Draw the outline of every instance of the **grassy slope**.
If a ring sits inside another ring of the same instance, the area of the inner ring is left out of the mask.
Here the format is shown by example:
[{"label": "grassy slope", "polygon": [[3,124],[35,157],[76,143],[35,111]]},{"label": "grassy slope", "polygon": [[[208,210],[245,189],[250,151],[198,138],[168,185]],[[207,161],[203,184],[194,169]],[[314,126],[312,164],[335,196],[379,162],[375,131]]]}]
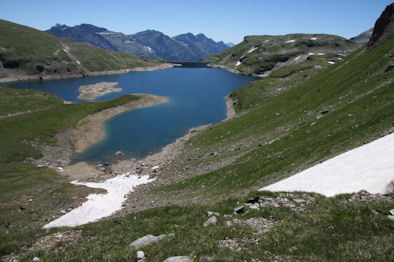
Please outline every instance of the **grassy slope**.
[{"label": "grassy slope", "polygon": [[[186,180],[176,184],[159,188],[156,193],[188,199],[195,197],[211,202],[215,199],[226,198],[270,183],[338,153],[372,140],[391,128],[394,112],[393,71],[384,72],[392,59],[388,56],[394,43],[394,39],[366,54],[360,50],[345,60],[343,64],[338,64],[300,85],[274,95],[259,96],[254,106],[240,106],[239,111],[247,109],[245,114],[234,120],[221,123],[192,139],[185,150],[185,158],[190,152],[206,154],[215,150],[219,152],[219,157],[185,162],[187,167],[195,168],[210,161],[220,161],[231,155],[239,156],[236,162],[216,171]],[[203,205],[172,206],[153,209],[76,228],[82,230],[81,240],[77,242],[63,242],[49,250],[34,250],[23,255],[22,261],[30,261],[35,255],[46,261],[98,261],[136,261],[135,251],[128,244],[139,237],[149,234],[175,233],[174,237],[166,239],[143,249],[150,261],[161,261],[168,256],[179,255],[213,256],[219,261],[237,261],[257,258],[261,260],[332,261],[346,261],[363,260],[386,261],[393,257],[393,244],[392,222],[384,215],[373,210],[385,211],[394,208],[393,202],[378,200],[367,203],[347,200],[349,196],[340,196],[328,199],[315,195],[316,200],[305,212],[294,212],[284,207],[270,207],[236,216],[240,218],[264,217],[282,221],[273,230],[261,237],[258,245],[248,243],[243,251],[237,252],[218,246],[218,240],[229,238],[254,238],[251,229],[246,226],[226,227],[226,218],[220,216],[217,226],[206,228],[202,227],[207,211],[217,211],[223,214],[230,214],[235,206],[246,201],[245,197],[238,196],[224,201]],[[3,244],[2,254],[9,252],[26,243],[30,243],[39,236],[63,230],[55,229],[45,232],[39,230],[26,239],[18,238],[16,232],[4,233],[9,229],[3,229],[2,235],[12,234]],[[22,165],[2,164],[3,171],[15,168],[22,169]],[[236,95],[240,101],[248,95],[241,88]],[[227,147],[244,143],[239,151],[229,151]],[[250,196],[260,195],[277,196],[277,194],[262,192],[251,192]],[[25,231],[23,223],[16,231],[20,234]],[[249,85],[249,90],[260,89],[259,85]],[[1,196],[8,199],[14,195],[11,188],[9,195]],[[324,110],[330,110],[325,116],[320,113]],[[14,238],[14,246],[7,245]],[[11,209],[18,213],[16,204]],[[298,250],[290,251],[296,245]],[[253,141],[249,145],[244,141]]]},{"label": "grassy slope", "polygon": [[[159,64],[156,60],[138,57],[123,53],[106,50],[82,43],[75,43],[65,39],[59,38],[44,32],[3,20],[0,20],[0,55],[0,59],[4,66],[8,68],[17,68],[29,75],[43,73],[47,74],[66,73],[89,73],[85,70],[96,71],[114,70],[138,67],[143,66],[147,67]],[[0,67],[0,76],[5,78],[6,74],[3,67]],[[69,48],[71,57],[63,50],[65,46]],[[81,64],[76,63],[77,59]]]},{"label": "grassy slope", "polygon": [[[246,36],[243,42],[221,53],[212,55],[204,59],[214,64],[223,65],[229,68],[237,70],[244,73],[251,73],[260,74],[270,70],[279,62],[284,62],[295,58],[299,55],[303,54],[323,52],[329,54],[326,58],[334,61],[337,59],[336,54],[343,54],[356,49],[360,45],[338,36],[319,34],[290,34],[282,36]],[[238,60],[242,63],[236,67],[235,65]],[[295,40],[295,42],[285,42]],[[253,48],[258,48],[250,52]],[[298,63],[296,60],[292,63]]]},{"label": "grassy slope", "polygon": [[[28,157],[40,157],[41,153],[31,144],[39,144],[43,142],[54,142],[56,134],[75,124],[85,116],[103,109],[125,103],[138,98],[137,96],[124,96],[109,101],[74,104],[63,104],[62,100],[51,94],[37,90],[24,90],[4,88],[0,88],[0,109],[1,115],[12,114],[19,112],[26,112],[26,108],[32,111],[22,115],[0,118],[0,226],[0,254],[7,254],[18,249],[22,246],[31,244],[34,240],[46,233],[39,228],[52,219],[52,215],[58,214],[61,209],[67,209],[76,205],[82,196],[93,190],[82,187],[73,186],[63,177],[58,176],[55,172],[47,168],[40,168],[28,163],[21,162]],[[33,202],[27,202],[31,198]]]},{"label": "grassy slope", "polygon": [[[171,206],[153,209],[80,227],[83,235],[78,243],[64,242],[49,250],[35,250],[24,255],[21,261],[29,261],[35,256],[52,261],[102,260],[107,261],[136,261],[136,250],[130,248],[129,243],[139,237],[149,234],[175,233],[175,236],[143,248],[148,261],[162,261],[167,257],[177,255],[210,256],[219,261],[234,261],[258,259],[265,261],[389,261],[393,255],[392,221],[384,214],[394,207],[392,201],[374,200],[369,202],[349,201],[350,196],[345,195],[329,198],[313,195],[316,200],[304,212],[294,212],[285,207],[267,207],[234,217],[243,219],[264,217],[280,222],[275,228],[258,238],[260,244],[249,243],[239,252],[218,246],[218,241],[225,239],[251,239],[256,238],[248,226],[227,226],[225,222],[232,219],[219,216],[217,225],[212,227],[202,227],[207,211],[216,211],[222,214],[231,214],[234,207],[245,201],[246,197],[227,198],[230,194],[265,185],[315,163],[375,138],[391,128],[394,112],[393,71],[383,72],[392,61],[388,55],[394,43],[393,39],[384,45],[369,52],[358,51],[346,59],[344,63],[331,67],[323,73],[300,85],[279,94],[261,97],[261,102],[249,108],[247,113],[234,120],[221,123],[192,139],[185,152],[186,157],[191,151],[203,154],[250,139],[255,142],[243,153],[244,148],[238,151],[242,156],[233,164],[219,170],[172,185],[159,188],[156,193],[166,192],[179,198],[191,199],[196,196],[210,203],[213,199],[228,198],[223,201],[204,205],[186,205],[182,207]],[[279,194],[266,192],[251,192],[249,196],[263,195],[275,198]],[[214,161],[220,161],[228,154],[236,154],[225,150]],[[193,160],[188,165],[198,169],[200,160]],[[238,93],[239,100],[244,96],[242,87]],[[258,85],[252,85],[246,88],[253,90]],[[327,114],[321,115],[322,110],[330,110]],[[202,158],[205,165],[208,159]]]},{"label": "grassy slope", "polygon": [[[183,207],[171,206],[153,209],[76,228],[74,230],[82,230],[82,236],[79,242],[63,242],[49,250],[39,249],[23,254],[21,261],[30,261],[35,255],[46,261],[136,261],[136,250],[128,246],[132,241],[147,234],[152,234],[156,235],[174,233],[173,237],[166,238],[157,243],[142,248],[147,257],[147,261],[162,261],[169,256],[184,255],[195,256],[197,260],[203,256],[215,257],[215,261],[253,261],[252,259],[264,261],[388,261],[393,254],[392,245],[393,236],[392,231],[392,221],[384,215],[372,212],[375,210],[387,210],[393,207],[392,203],[380,200],[371,202],[367,204],[359,201],[349,201],[349,196],[344,196],[328,199],[316,196],[316,200],[305,212],[293,212],[289,209],[284,207],[277,208],[269,207],[228,218],[223,217],[224,214],[231,214],[238,202],[244,202],[246,198],[230,199],[214,205],[192,205]],[[230,239],[256,239],[251,229],[245,225],[227,226],[226,222],[234,218],[241,219],[259,218],[263,217],[280,222],[274,229],[260,237],[257,245],[254,241],[242,245],[242,250],[236,251],[218,246],[219,240]],[[218,216],[218,222],[215,226],[203,227],[207,211],[221,212],[222,216]],[[274,197],[278,194],[256,193],[252,196],[259,195]],[[293,247],[297,247],[296,251],[290,251]]]},{"label": "grassy slope", "polygon": [[[385,44],[369,52],[360,54],[360,50],[347,58],[343,63],[332,67],[303,84],[276,95],[263,97],[264,103],[235,120],[222,123],[190,140],[189,150],[198,147],[202,154],[216,150],[221,156],[214,161],[218,161],[235,152],[229,152],[228,145],[253,141],[241,157],[233,164],[213,172],[162,188],[172,194],[197,195],[212,197],[266,185],[330,157],[378,137],[392,126],[394,111],[394,85],[393,81],[394,71],[384,72],[392,62],[389,54],[394,43],[394,38]],[[238,91],[241,97],[258,86],[247,86],[247,92],[243,93],[242,88]],[[198,160],[189,164],[198,166]],[[326,115],[320,113],[329,110]]]}]

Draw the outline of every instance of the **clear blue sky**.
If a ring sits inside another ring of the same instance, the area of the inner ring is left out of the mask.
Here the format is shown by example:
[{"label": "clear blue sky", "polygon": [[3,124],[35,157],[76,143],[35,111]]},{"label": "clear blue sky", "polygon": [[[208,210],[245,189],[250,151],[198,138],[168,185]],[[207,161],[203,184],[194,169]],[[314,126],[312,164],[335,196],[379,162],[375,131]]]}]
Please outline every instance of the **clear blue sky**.
[{"label": "clear blue sky", "polygon": [[41,30],[48,29],[57,23],[73,26],[83,23],[88,23],[107,28],[109,30],[130,34],[149,29],[155,29],[171,36],[189,32],[196,34],[201,32],[217,41],[231,42],[236,43],[241,42],[245,35],[278,35],[292,33],[322,33],[335,34],[348,38],[356,35],[372,27],[386,6],[393,2],[386,0],[127,0],[114,0],[110,1],[98,0],[69,0],[65,1],[47,0],[0,0],[0,18],[6,20],[25,25]]}]

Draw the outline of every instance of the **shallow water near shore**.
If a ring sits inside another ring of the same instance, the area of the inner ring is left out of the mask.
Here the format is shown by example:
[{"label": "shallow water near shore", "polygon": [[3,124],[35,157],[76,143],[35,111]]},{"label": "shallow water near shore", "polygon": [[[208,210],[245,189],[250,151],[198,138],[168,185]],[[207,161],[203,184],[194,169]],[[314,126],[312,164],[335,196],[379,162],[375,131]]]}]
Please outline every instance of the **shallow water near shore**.
[{"label": "shallow water near shore", "polygon": [[106,138],[91,147],[83,153],[74,156],[73,161],[102,162],[112,161],[118,158],[113,154],[119,150],[126,154],[121,158],[142,158],[149,154],[157,152],[162,148],[185,134],[190,128],[211,123],[216,123],[226,118],[225,96],[233,90],[242,86],[255,79],[255,78],[228,72],[220,69],[202,68],[171,68],[165,70],[145,72],[131,72],[127,74],[58,80],[21,82],[9,83],[8,87],[19,88],[32,88],[51,92],[65,100],[75,103],[84,102],[77,99],[79,93],[78,88],[82,85],[94,84],[103,81],[120,83],[116,86],[122,88],[121,92],[108,94],[96,99],[96,101],[106,100],[126,94],[135,93],[146,93],[169,97],[170,102],[128,112],[115,117],[106,122]]}]

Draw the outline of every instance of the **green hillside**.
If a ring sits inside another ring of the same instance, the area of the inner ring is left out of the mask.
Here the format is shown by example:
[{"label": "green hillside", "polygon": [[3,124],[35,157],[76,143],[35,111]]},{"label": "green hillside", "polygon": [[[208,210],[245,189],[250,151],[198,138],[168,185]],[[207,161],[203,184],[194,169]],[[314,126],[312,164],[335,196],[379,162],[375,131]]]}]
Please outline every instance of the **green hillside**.
[{"label": "green hillside", "polygon": [[0,77],[4,77],[11,76],[15,74],[21,74],[45,76],[55,74],[76,74],[87,75],[91,72],[111,70],[128,69],[136,67],[146,67],[158,65],[161,62],[147,58],[142,58],[123,53],[101,49],[88,44],[80,43],[75,43],[65,39],[59,38],[47,33],[24,26],[2,20],[0,20]]},{"label": "green hillside", "polygon": [[[15,101],[13,105],[4,106],[2,114],[7,116],[0,119],[0,186],[0,254],[9,260],[18,255],[20,261],[32,261],[35,256],[44,261],[137,261],[136,249],[129,246],[131,242],[148,234],[156,235],[167,234],[166,238],[142,248],[146,256],[145,261],[162,261],[171,256],[189,256],[192,261],[391,261],[394,255],[393,221],[388,216],[388,211],[394,208],[393,193],[385,195],[373,195],[363,192],[327,198],[317,194],[300,192],[288,193],[256,192],[259,188],[280,180],[339,154],[393,132],[394,114],[394,34],[383,29],[393,20],[389,19],[382,26],[384,41],[377,36],[371,48],[361,47],[347,56],[337,56],[340,51],[354,49],[353,43],[333,37],[332,45],[325,42],[325,55],[307,55],[302,62],[282,64],[266,78],[251,83],[231,93],[238,114],[236,118],[213,125],[187,141],[182,153],[168,166],[160,171],[159,175],[166,178],[163,183],[151,184],[132,195],[125,203],[124,215],[78,227],[44,230],[40,227],[64,209],[76,207],[88,192],[87,188],[72,186],[45,167],[39,168],[22,161],[29,157],[39,157],[41,151],[33,146],[35,141],[50,143],[54,141],[54,135],[72,125],[83,116],[109,106],[123,103],[136,97],[123,97],[110,101],[64,105],[56,98],[41,91],[23,91],[0,88],[0,104]],[[237,62],[242,55],[248,54],[239,66],[248,63],[244,70],[250,72],[265,65],[251,56],[257,50],[255,41],[232,59],[231,51],[224,57],[217,56],[216,63]],[[293,46],[283,54],[274,53],[272,61],[281,61],[292,52],[290,60],[303,55]],[[202,226],[211,215],[207,212],[216,212],[217,221],[215,225]],[[18,115],[12,115],[32,107],[36,111]],[[299,35],[291,35],[285,42]],[[392,15],[393,3],[388,9]],[[135,206],[142,204],[142,211]],[[299,40],[285,44],[296,44]],[[301,52],[312,52],[308,49]]]},{"label": "green hillside", "polygon": [[[48,249],[37,248],[22,255],[22,261],[30,261],[35,256],[51,261],[97,261],[136,261],[136,249],[129,247],[130,242],[146,235],[175,234],[143,248],[148,261],[162,261],[169,256],[186,255],[198,261],[205,261],[204,255],[218,261],[388,261],[393,257],[393,244],[392,222],[387,216],[387,211],[394,208],[393,195],[377,196],[366,193],[343,195],[332,198],[326,198],[316,194],[255,192],[256,189],[286,177],[321,161],[375,139],[392,131],[394,107],[393,59],[391,55],[394,38],[387,42],[372,50],[360,49],[333,66],[299,85],[281,92],[259,97],[258,103],[241,112],[237,118],[217,124],[188,141],[183,153],[162,176],[184,177],[182,181],[150,189],[139,201],[148,201],[153,206],[165,203],[166,207],[158,207],[75,228],[71,231],[79,236],[78,241],[62,242]],[[254,83],[233,92],[241,102],[248,94],[262,88]],[[233,208],[258,198],[263,205],[258,210],[246,207],[244,212],[235,213]],[[208,211],[218,212],[216,225],[204,227]],[[45,234],[60,232],[67,229],[53,229]],[[211,169],[211,171],[196,175],[201,170]]]},{"label": "green hillside", "polygon": [[319,34],[290,34],[282,36],[249,36],[245,37],[243,42],[221,53],[212,55],[202,60],[211,62],[214,65],[223,67],[232,70],[247,74],[266,75],[270,72],[274,71],[283,66],[294,65],[317,56],[324,58],[324,62],[336,62],[342,59],[344,55],[348,54],[358,48],[360,44],[350,41],[338,36]]}]

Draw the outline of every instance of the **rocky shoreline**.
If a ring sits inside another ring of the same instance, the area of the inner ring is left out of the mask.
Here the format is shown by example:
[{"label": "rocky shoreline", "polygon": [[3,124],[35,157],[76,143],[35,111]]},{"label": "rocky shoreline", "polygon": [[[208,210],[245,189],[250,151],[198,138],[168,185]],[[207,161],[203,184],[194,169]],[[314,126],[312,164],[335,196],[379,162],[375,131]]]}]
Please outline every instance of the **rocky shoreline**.
[{"label": "rocky shoreline", "polygon": [[78,97],[79,100],[93,100],[104,95],[116,92],[121,92],[123,88],[118,88],[114,87],[117,86],[119,82],[107,82],[103,81],[105,82],[99,82],[94,84],[88,85],[83,85],[79,87],[79,90],[80,94]]},{"label": "rocky shoreline", "polygon": [[[44,157],[33,162],[37,165],[47,166],[56,170],[61,175],[67,177],[69,181],[88,181],[101,182],[120,175],[133,173],[140,177],[148,175],[150,179],[154,178],[153,182],[136,187],[133,192],[126,195],[123,208],[112,215],[113,217],[134,211],[141,210],[155,206],[160,206],[168,204],[165,199],[160,200],[146,196],[146,191],[157,186],[176,182],[182,180],[184,176],[177,174],[168,175],[173,164],[177,162],[177,158],[183,154],[186,142],[192,137],[211,126],[211,124],[192,128],[182,137],[164,147],[160,152],[147,156],[142,159],[136,159],[120,160],[114,163],[107,163],[96,165],[84,162],[69,165],[72,154],[76,152],[82,152],[89,146],[98,141],[104,136],[104,122],[108,119],[121,112],[148,106],[157,103],[162,103],[168,100],[166,98],[149,95],[143,95],[142,99],[130,102],[126,105],[104,110],[80,120],[75,128],[71,128],[57,136],[57,142],[55,146],[46,146],[43,151]],[[227,117],[224,121],[235,117],[235,112],[233,106],[233,102],[229,96],[226,96],[226,107]]]},{"label": "rocky shoreline", "polygon": [[267,76],[264,74],[258,74],[248,73],[242,72],[233,68],[223,65],[219,65],[210,63],[206,65],[208,66],[206,67],[213,68],[217,68],[225,70],[232,73],[243,75],[255,77],[262,78]]},{"label": "rocky shoreline", "polygon": [[14,82],[16,81],[39,80],[49,80],[60,79],[77,78],[93,76],[112,75],[120,74],[124,74],[129,72],[133,72],[152,71],[161,70],[173,67],[177,65],[168,63],[164,63],[156,66],[148,67],[140,67],[125,69],[116,70],[102,71],[95,72],[77,73],[62,74],[40,75],[27,75],[21,71],[18,72],[14,71],[7,71],[7,73],[12,75],[4,78],[0,78],[0,83]]},{"label": "rocky shoreline", "polygon": [[168,102],[168,98],[154,95],[144,94],[138,94],[141,98],[116,107],[105,109],[94,114],[88,116],[80,120],[75,127],[71,127],[64,132],[57,135],[57,141],[55,145],[45,145],[42,149],[43,155],[42,159],[34,160],[33,163],[40,166],[47,166],[58,171],[62,174],[70,177],[71,180],[76,180],[87,179],[91,177],[95,177],[103,172],[101,170],[86,163],[78,163],[75,165],[69,166],[71,157],[74,153],[81,153],[89,147],[102,139],[105,135],[104,125],[105,121],[115,116],[128,111],[151,106],[155,104]]}]

